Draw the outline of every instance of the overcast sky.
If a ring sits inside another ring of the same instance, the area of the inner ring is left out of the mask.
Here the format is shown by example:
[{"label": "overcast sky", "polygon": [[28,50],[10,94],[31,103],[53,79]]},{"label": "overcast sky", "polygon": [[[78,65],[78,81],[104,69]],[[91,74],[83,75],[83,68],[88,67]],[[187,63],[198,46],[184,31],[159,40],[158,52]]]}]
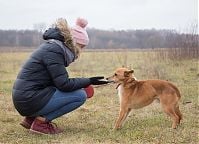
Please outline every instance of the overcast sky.
[{"label": "overcast sky", "polygon": [[93,28],[109,30],[110,29],[118,30],[137,29],[149,29],[153,28],[160,29],[185,29],[193,23],[198,23],[198,0],[0,0],[0,29],[33,29],[33,25],[39,23],[46,23],[48,26],[58,18],[62,17],[66,18],[69,24],[73,25],[77,17],[83,17],[87,19],[89,23],[87,27]]}]

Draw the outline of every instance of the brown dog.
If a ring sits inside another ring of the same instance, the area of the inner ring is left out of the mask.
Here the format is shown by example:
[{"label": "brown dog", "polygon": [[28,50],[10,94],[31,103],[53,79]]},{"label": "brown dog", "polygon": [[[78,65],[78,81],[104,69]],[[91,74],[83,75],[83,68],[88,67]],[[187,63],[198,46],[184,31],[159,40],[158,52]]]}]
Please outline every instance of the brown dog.
[{"label": "brown dog", "polygon": [[135,71],[124,68],[118,68],[115,72],[113,76],[110,77],[106,80],[112,81],[118,84],[117,88],[120,99],[120,113],[115,125],[115,129],[119,129],[131,110],[132,109],[138,109],[148,105],[152,103],[155,99],[159,99],[160,102],[165,112],[166,113],[170,116],[173,121],[172,126],[172,128],[176,128],[182,118],[182,115],[179,109],[179,107],[178,103],[180,99],[181,96],[179,91],[177,87],[171,83],[167,81],[161,80],[150,80],[140,81],[136,80],[132,73]]}]

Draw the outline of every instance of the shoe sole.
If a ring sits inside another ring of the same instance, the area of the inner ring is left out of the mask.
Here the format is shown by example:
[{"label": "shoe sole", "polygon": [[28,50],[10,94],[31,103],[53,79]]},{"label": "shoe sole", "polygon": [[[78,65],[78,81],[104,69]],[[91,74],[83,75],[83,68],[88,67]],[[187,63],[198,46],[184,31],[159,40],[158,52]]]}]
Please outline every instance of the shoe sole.
[{"label": "shoe sole", "polygon": [[44,135],[48,135],[48,134],[37,131],[36,131],[32,129],[30,129],[29,132],[33,134]]},{"label": "shoe sole", "polygon": [[54,135],[62,133],[63,132],[55,133],[47,133],[49,134],[44,133],[31,129],[30,128],[29,133],[41,135]]}]

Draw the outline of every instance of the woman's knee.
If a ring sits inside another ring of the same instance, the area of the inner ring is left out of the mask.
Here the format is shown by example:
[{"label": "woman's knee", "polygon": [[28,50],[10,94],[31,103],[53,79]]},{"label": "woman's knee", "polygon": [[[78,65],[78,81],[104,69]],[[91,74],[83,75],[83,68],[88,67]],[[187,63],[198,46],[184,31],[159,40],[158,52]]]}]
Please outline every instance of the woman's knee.
[{"label": "woman's knee", "polygon": [[80,91],[78,93],[79,101],[83,103],[86,101],[87,97],[87,96],[86,92],[82,89],[77,91]]}]

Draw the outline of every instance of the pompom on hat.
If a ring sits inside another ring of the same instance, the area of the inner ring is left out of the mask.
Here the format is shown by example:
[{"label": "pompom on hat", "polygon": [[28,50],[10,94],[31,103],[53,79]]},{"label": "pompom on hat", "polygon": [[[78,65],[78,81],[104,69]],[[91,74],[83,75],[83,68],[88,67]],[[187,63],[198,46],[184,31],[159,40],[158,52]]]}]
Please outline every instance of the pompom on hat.
[{"label": "pompom on hat", "polygon": [[89,38],[86,30],[86,27],[88,23],[86,19],[81,18],[77,18],[76,23],[76,25],[75,26],[71,28],[72,37],[75,43],[81,44],[86,46],[86,44],[87,46],[89,42]]}]

